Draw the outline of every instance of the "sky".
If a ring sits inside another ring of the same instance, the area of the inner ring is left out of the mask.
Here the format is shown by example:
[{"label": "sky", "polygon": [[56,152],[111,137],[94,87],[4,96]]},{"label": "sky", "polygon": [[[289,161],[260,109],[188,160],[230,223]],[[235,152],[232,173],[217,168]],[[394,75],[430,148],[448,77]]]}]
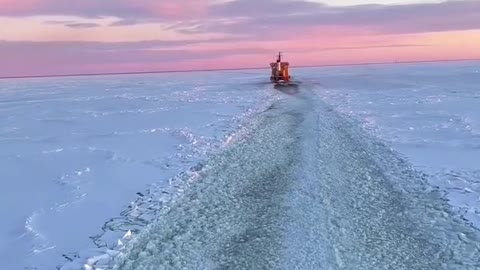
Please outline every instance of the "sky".
[{"label": "sky", "polygon": [[0,76],[60,75],[65,74],[151,71],[253,67],[268,67],[278,51],[282,51],[292,66],[376,62],[462,59],[480,57],[480,0],[267,0],[17,0],[0,0]]}]

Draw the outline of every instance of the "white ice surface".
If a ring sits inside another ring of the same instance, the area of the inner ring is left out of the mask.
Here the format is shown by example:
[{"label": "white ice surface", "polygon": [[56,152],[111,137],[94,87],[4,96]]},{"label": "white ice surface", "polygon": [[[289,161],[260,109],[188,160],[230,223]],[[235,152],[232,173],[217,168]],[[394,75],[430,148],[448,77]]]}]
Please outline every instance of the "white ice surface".
[{"label": "white ice surface", "polygon": [[[101,253],[99,249],[113,247],[128,229],[142,226],[155,216],[157,203],[150,201],[167,188],[172,177],[196,164],[207,151],[212,151],[228,139],[228,135],[237,128],[242,117],[253,109],[268,103],[272,93],[271,86],[254,83],[267,80],[265,71],[206,73],[9,80],[0,80],[0,177],[2,185],[0,200],[0,260],[4,269],[52,269],[63,265],[62,269],[76,269],[89,258]],[[387,142],[421,170],[430,175],[430,182],[444,191],[451,204],[468,220],[480,228],[480,63],[475,63],[295,69],[295,75],[298,80],[318,83],[317,91],[324,100],[341,112],[359,120],[365,128]]]},{"label": "white ice surface", "polygon": [[[257,81],[261,75],[241,75],[225,72],[219,73],[176,74],[10,80],[0,80],[0,176],[2,187],[0,198],[0,255],[1,269],[52,269],[75,257],[90,257],[96,246],[91,241],[101,237],[110,247],[124,233],[121,228],[105,228],[109,219],[119,217],[123,211],[153,184],[160,187],[168,186],[168,179],[195,164],[203,154],[226,140],[226,136],[236,128],[242,116],[266,100],[265,85],[255,84],[242,85],[246,79],[251,82]],[[116,232],[111,235],[103,235],[109,231]]]},{"label": "white ice surface", "polygon": [[457,63],[402,65],[380,65],[360,67],[306,70],[301,74],[309,79],[314,78],[322,85],[318,91],[325,101],[335,107],[339,112],[358,119],[365,129],[385,141],[419,169],[430,176],[430,183],[445,192],[445,196],[461,215],[475,226],[480,229],[480,62],[461,62]]}]

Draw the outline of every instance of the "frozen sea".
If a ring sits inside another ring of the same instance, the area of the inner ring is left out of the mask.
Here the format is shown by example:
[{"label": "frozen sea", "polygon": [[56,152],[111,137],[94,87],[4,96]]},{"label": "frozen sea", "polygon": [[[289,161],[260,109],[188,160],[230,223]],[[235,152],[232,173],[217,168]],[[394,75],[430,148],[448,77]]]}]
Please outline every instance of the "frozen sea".
[{"label": "frozen sea", "polygon": [[274,89],[268,82],[267,71],[238,71],[7,80],[0,80],[0,177],[2,185],[0,200],[0,258],[2,269],[183,269],[295,269],[370,269],[374,268],[419,269],[479,269],[480,258],[480,62],[392,65],[292,69],[293,75],[301,84],[296,89]]}]

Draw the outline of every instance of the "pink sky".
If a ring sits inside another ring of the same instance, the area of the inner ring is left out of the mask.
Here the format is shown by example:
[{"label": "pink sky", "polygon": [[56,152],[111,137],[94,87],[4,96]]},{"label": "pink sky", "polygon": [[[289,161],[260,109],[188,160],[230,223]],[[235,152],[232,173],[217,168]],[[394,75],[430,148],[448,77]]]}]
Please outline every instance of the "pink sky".
[{"label": "pink sky", "polygon": [[13,76],[88,73],[97,73],[166,70],[226,68],[267,66],[280,49],[293,65],[340,64],[370,62],[480,58],[480,0],[453,1],[367,0],[230,0],[88,0],[76,1],[54,0],[0,0],[0,76]]}]

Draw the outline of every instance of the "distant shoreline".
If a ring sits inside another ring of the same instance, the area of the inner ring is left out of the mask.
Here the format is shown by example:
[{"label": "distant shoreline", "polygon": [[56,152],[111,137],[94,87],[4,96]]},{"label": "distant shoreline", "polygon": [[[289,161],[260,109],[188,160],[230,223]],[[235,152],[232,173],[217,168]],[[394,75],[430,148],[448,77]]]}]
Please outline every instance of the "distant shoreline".
[{"label": "distant shoreline", "polygon": [[[18,79],[41,78],[64,77],[98,76],[121,75],[151,74],[172,73],[200,72],[223,71],[257,70],[264,69],[268,69],[268,65],[267,67],[250,67],[207,69],[178,70],[152,71],[123,72],[90,73],[66,74],[33,75],[13,76],[0,76],[0,79]],[[450,59],[446,60],[423,60],[407,61],[385,62],[367,62],[363,63],[341,64],[327,64],[309,65],[305,65],[297,66],[291,65],[292,68],[304,68],[327,67],[355,66],[381,65],[396,64],[403,64],[426,63],[449,62],[476,61],[480,61],[480,59]]]}]

